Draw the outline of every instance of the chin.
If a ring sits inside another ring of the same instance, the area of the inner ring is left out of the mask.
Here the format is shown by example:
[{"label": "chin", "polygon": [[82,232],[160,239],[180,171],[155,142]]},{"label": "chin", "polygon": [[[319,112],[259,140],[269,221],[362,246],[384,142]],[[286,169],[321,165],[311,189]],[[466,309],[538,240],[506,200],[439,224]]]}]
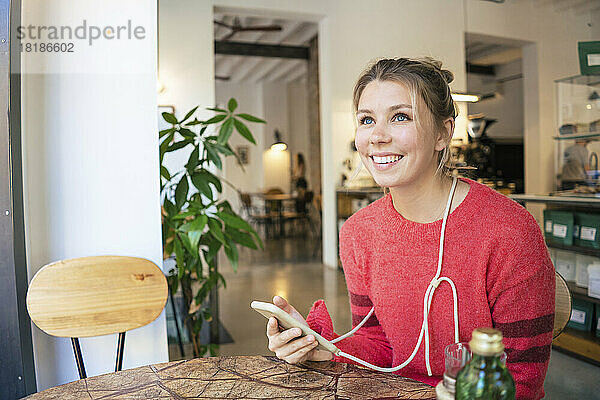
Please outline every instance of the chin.
[{"label": "chin", "polygon": [[382,187],[390,187],[399,186],[405,183],[406,183],[404,179],[398,179],[398,177],[388,177],[374,176],[374,179],[377,184],[378,185]]}]

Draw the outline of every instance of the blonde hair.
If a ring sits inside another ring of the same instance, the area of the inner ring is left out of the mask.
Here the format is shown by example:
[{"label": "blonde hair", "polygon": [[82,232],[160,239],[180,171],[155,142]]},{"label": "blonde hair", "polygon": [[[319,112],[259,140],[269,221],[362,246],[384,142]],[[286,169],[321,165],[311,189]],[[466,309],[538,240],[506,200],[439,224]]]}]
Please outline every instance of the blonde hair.
[{"label": "blonde hair", "polygon": [[[414,112],[414,118],[419,132],[432,131],[447,138],[448,133],[443,123],[449,118],[455,119],[458,113],[452,97],[449,85],[454,80],[454,75],[448,70],[442,68],[442,63],[434,59],[427,57],[415,59],[404,58],[388,59],[380,59],[371,64],[360,76],[354,88],[353,97],[353,110],[356,115],[360,98],[365,87],[370,83],[377,80],[397,82],[406,86],[409,91]],[[449,144],[438,153],[438,167],[436,173],[446,174],[449,172],[448,163],[450,156]],[[419,105],[424,104],[428,112],[424,112]]]}]

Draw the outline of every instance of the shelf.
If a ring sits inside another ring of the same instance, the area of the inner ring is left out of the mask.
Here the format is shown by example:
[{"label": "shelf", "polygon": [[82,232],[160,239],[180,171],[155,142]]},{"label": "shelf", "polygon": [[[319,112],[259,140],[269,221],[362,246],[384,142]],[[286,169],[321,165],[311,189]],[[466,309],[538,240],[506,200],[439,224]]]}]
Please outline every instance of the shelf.
[{"label": "shelf", "polygon": [[591,256],[598,257],[600,258],[600,249],[597,249],[571,245],[556,244],[551,242],[547,242],[547,246],[551,248],[568,251],[574,252]]},{"label": "shelf", "polygon": [[560,351],[596,365],[600,367],[600,338],[596,337],[593,333],[580,331],[567,327],[553,342],[553,348]]},{"label": "shelf", "polygon": [[600,137],[600,132],[583,132],[581,133],[569,134],[557,136],[553,137],[554,140],[569,140],[585,138],[589,138]]},{"label": "shelf", "polygon": [[600,299],[588,296],[588,290],[587,288],[579,287],[573,282],[566,282],[569,289],[573,297],[584,300],[588,302],[597,303],[595,304],[600,304]]},{"label": "shelf", "polygon": [[565,205],[584,206],[600,208],[600,198],[590,197],[563,196],[541,195],[534,195],[519,194],[515,195],[509,195],[510,198],[518,202],[522,202],[543,203]]}]

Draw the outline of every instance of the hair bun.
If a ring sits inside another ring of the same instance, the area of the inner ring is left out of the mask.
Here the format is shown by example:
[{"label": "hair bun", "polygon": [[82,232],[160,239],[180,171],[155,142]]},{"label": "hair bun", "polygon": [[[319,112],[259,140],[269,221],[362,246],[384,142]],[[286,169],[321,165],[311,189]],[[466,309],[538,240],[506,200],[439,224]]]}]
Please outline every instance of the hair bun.
[{"label": "hair bun", "polygon": [[443,69],[444,70],[440,70],[441,73],[443,77],[447,84],[450,84],[454,79],[454,75],[451,71]]}]

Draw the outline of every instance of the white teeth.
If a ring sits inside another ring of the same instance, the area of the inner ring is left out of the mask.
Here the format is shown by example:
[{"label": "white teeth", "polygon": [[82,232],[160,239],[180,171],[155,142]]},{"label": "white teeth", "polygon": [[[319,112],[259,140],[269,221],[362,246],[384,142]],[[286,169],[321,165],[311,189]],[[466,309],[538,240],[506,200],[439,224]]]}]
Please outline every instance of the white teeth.
[{"label": "white teeth", "polygon": [[372,156],[373,161],[376,163],[381,164],[385,164],[394,162],[399,160],[403,157],[398,155],[394,155],[392,156],[386,156],[382,157],[378,156]]}]

